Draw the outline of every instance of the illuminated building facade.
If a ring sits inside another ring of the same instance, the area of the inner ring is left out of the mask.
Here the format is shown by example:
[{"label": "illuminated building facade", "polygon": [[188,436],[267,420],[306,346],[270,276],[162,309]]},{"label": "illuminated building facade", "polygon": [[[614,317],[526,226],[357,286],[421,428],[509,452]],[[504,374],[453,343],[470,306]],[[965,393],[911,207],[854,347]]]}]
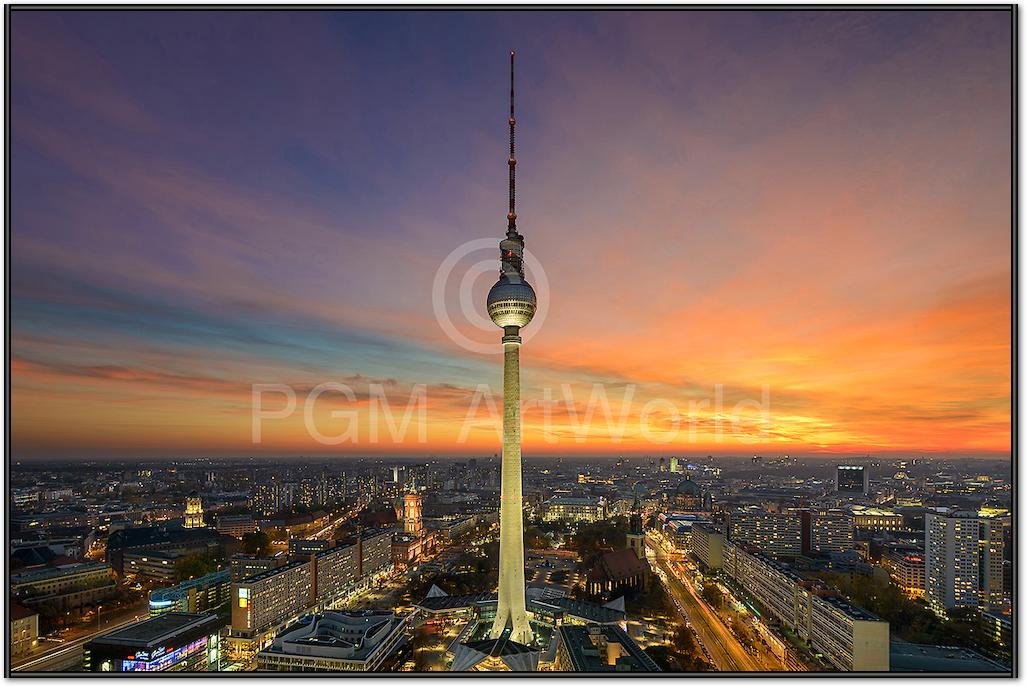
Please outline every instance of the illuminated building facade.
[{"label": "illuminated building facade", "polygon": [[980,584],[980,608],[995,613],[1000,613],[1010,606],[1004,582],[1004,567],[1005,531],[1011,527],[1011,517],[1007,510],[988,511],[983,509],[979,513],[980,539],[979,548]]},{"label": "illuminated building facade", "polygon": [[860,465],[839,465],[836,470],[836,493],[844,495],[866,495],[869,491],[868,472],[864,466]]},{"label": "illuminated building facade", "polygon": [[975,512],[939,512],[926,513],[926,563],[925,567],[926,579],[925,595],[930,606],[941,615],[948,609],[961,607],[978,608],[980,600],[980,524]]},{"label": "illuminated building facade", "polygon": [[889,574],[891,581],[901,589],[911,599],[925,598],[925,587],[926,573],[925,556],[921,550],[906,550],[898,548],[885,551],[881,559],[882,564]]},{"label": "illuminated building facade", "polygon": [[184,528],[199,528],[205,526],[203,517],[202,500],[195,492],[187,498],[184,522]]},{"label": "illuminated building facade", "polygon": [[424,557],[434,551],[436,547],[436,532],[425,530],[423,524],[423,496],[412,492],[406,494],[402,500],[401,519],[403,523],[403,532],[395,537],[392,544],[392,560],[398,566],[407,566]]},{"label": "illuminated building facade", "polygon": [[1004,531],[1010,524],[1010,515],[1005,510],[955,511],[939,509],[926,515],[926,598],[931,607],[940,614],[950,608],[971,608],[1000,613],[1004,610],[1007,603],[1004,582]]},{"label": "illuminated building facade", "polygon": [[423,528],[423,497],[415,493],[407,493],[404,497],[404,530],[407,534],[416,535],[421,533]]},{"label": "illuminated building facade", "polygon": [[149,593],[149,609],[151,617],[170,612],[192,613],[213,612],[229,603],[231,595],[231,570],[225,569],[208,574],[198,578],[183,582],[175,586],[155,589]]},{"label": "illuminated building facade", "polygon": [[141,580],[145,579],[167,584],[173,583],[178,579],[177,564],[186,557],[178,552],[145,549],[123,553],[124,572],[127,577]]},{"label": "illuminated building facade", "polygon": [[801,518],[802,526],[802,551],[818,553],[840,553],[852,550],[854,545],[854,517],[849,513],[841,511],[826,511],[818,512],[805,510],[799,513]]},{"label": "illuminated building facade", "polygon": [[771,556],[788,558],[800,555],[802,551],[802,528],[800,515],[796,513],[777,513],[754,509],[732,511],[729,516],[729,538],[735,542],[750,545]]},{"label": "illuminated building facade", "polygon": [[889,624],[878,617],[847,602],[838,595],[809,592],[807,596],[808,639],[824,656],[829,662],[842,671],[888,671],[890,646]]},{"label": "illuminated building facade", "polygon": [[71,611],[80,611],[116,594],[117,588],[111,565],[101,562],[83,562],[31,570],[14,574],[9,577],[9,592],[22,604],[32,609],[39,610],[47,609],[56,614]]},{"label": "illuminated building facade", "polygon": [[601,498],[557,496],[552,498],[544,503],[542,519],[546,521],[595,522],[605,518],[605,504]]},{"label": "illuminated building facade", "polygon": [[220,636],[224,623],[217,614],[166,613],[119,629],[94,639],[85,645],[83,655],[83,669],[87,672],[100,672],[217,671],[220,663]]},{"label": "illuminated building facade", "polygon": [[39,613],[14,602],[9,605],[10,620],[9,641],[12,656],[20,656],[28,653],[38,645],[39,633]]},{"label": "illuminated building facade", "polygon": [[639,557],[633,549],[625,548],[605,553],[587,575],[586,588],[590,594],[609,596],[622,593],[625,589],[647,590],[650,582],[651,571],[645,555]]},{"label": "illuminated building facade", "polygon": [[855,528],[873,531],[899,531],[906,528],[903,516],[899,513],[884,508],[872,507],[854,506],[850,508]]},{"label": "illuminated building facade", "polygon": [[233,659],[248,660],[268,645],[282,626],[297,619],[312,608],[329,605],[357,588],[391,569],[391,553],[393,533],[389,531],[374,531],[351,544],[334,547],[311,554],[308,558],[294,561],[233,583],[232,588],[230,633],[226,641],[226,648]]}]

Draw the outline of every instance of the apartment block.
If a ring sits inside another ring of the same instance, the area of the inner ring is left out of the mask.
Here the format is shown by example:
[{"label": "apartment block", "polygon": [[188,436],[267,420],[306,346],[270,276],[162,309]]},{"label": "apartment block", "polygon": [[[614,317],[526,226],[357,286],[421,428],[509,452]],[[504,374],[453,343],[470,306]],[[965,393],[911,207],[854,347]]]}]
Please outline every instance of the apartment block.
[{"label": "apartment block", "polygon": [[734,511],[729,515],[729,537],[731,541],[753,546],[766,554],[774,557],[789,558],[797,557],[802,551],[802,529],[800,516],[796,513],[776,513],[753,509]]},{"label": "apartment block", "polygon": [[757,601],[773,619],[805,639],[836,669],[842,671],[889,671],[889,623],[844,601],[836,591],[818,582],[804,580],[787,565],[771,558],[753,547],[727,540],[723,548],[723,570],[739,588]]},{"label": "apartment block", "polygon": [[725,536],[722,530],[710,524],[702,523],[691,526],[691,555],[698,560],[708,568],[714,570],[723,568],[723,553]]},{"label": "apartment block", "polygon": [[981,533],[980,520],[974,511],[963,511],[953,512],[941,510],[927,513],[925,523],[926,532],[925,593],[927,601],[934,610],[941,614],[951,608],[977,608],[980,604],[980,563]]}]

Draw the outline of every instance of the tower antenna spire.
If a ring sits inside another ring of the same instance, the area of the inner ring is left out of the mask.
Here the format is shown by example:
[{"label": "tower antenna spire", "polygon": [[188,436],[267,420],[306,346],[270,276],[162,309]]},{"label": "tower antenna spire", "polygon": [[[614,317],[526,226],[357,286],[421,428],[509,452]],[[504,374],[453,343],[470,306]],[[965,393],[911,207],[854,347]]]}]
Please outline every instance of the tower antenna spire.
[{"label": "tower antenna spire", "polygon": [[517,236],[515,205],[515,168],[516,164],[515,151],[515,128],[514,93],[514,69],[515,51],[511,51],[510,56],[510,103],[509,126],[509,204],[507,236],[512,238]]}]

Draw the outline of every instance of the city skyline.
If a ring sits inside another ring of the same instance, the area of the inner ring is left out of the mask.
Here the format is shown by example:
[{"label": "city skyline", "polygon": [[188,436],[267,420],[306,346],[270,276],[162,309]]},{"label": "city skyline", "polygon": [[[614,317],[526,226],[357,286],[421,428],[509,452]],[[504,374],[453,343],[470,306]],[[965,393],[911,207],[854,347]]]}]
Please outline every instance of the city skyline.
[{"label": "city skyline", "polygon": [[[431,282],[448,253],[466,241],[502,235],[504,144],[493,124],[503,113],[502,61],[514,46],[531,81],[517,121],[525,133],[521,223],[558,299],[532,336],[521,395],[538,402],[548,387],[559,401],[569,383],[577,418],[557,407],[550,444],[538,405],[523,407],[524,455],[581,454],[1008,455],[1010,448],[1010,37],[1003,12],[593,13],[308,13],[277,20],[257,13],[44,13],[20,14],[12,32],[12,458],[17,459],[230,455],[493,454],[500,445],[494,427],[477,428],[458,440],[478,383],[487,383],[498,400],[497,356],[466,351],[444,333],[431,307]],[[302,413],[266,426],[261,444],[251,440],[252,384],[277,382],[308,390],[323,381],[351,384],[359,398],[349,406],[323,397],[318,411],[357,409],[361,440],[331,447],[319,444],[304,430]],[[662,444],[668,429],[653,420],[651,441],[637,426],[645,403],[666,400],[686,414],[690,401],[712,400],[721,385],[726,408],[769,392],[769,434],[714,437],[710,407],[696,411],[697,435]],[[379,383],[400,413],[416,384],[427,384],[428,440],[368,441],[370,383]],[[614,441],[602,417],[580,443],[573,424],[584,416],[594,383],[603,384],[614,412],[634,385],[624,440]]]},{"label": "city skyline", "polygon": [[[540,648],[560,634],[558,650],[537,652],[487,639],[501,592],[501,461],[493,457],[458,462],[342,459],[325,462],[282,463],[197,460],[139,466],[97,463],[75,469],[32,467],[12,471],[12,591],[18,603],[14,671],[261,670],[302,671],[306,657],[287,646],[284,637],[311,633],[311,619],[330,623],[385,622],[392,627],[356,655],[333,649],[323,657],[354,662],[306,663],[315,670],[448,671],[480,670],[607,671],[613,667],[576,651],[573,631],[598,632],[621,644],[616,671],[733,672],[772,671],[1013,672],[1014,532],[1010,521],[1013,490],[1007,464],[925,460],[875,461],[855,480],[851,463],[776,458],[736,460],[535,461],[524,463],[525,565],[528,615]],[[168,638],[166,658],[121,641],[152,635],[159,623],[190,626],[199,621],[221,651],[196,653],[189,633]],[[42,578],[69,587],[70,593],[51,595],[32,584]],[[646,628],[621,635],[607,623],[625,621]],[[774,615],[797,636],[759,619]],[[827,629],[842,636],[841,643],[822,639]],[[733,601],[721,605],[715,587]]]}]

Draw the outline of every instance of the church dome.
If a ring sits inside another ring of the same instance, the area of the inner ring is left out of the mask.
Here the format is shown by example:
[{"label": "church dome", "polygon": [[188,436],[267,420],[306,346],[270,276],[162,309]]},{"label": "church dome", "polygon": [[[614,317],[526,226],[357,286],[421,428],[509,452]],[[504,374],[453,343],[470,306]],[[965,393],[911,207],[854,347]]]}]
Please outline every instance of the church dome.
[{"label": "church dome", "polygon": [[686,478],[677,485],[674,495],[677,496],[701,496],[701,490],[700,486],[689,478]]}]

